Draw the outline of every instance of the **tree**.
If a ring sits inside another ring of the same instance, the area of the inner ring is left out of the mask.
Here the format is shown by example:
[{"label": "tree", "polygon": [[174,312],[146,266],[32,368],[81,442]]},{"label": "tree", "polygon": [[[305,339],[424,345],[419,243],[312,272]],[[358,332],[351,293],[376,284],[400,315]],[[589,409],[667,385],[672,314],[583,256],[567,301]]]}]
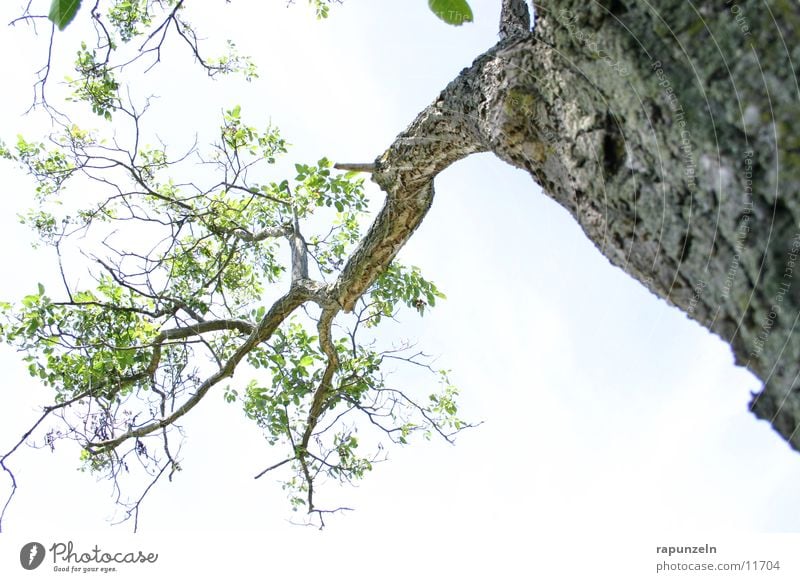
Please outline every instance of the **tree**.
[{"label": "tree", "polygon": [[[529,173],[577,219],[589,237],[612,262],[729,342],[739,363],[748,367],[766,383],[751,405],[756,414],[769,420],[794,448],[799,448],[800,404],[796,389],[798,341],[793,333],[799,299],[793,276],[798,247],[796,199],[787,194],[796,183],[795,149],[788,127],[797,99],[791,47],[799,17],[797,7],[782,5],[765,10],[745,1],[722,10],[704,2],[687,11],[684,3],[670,2],[655,10],[643,2],[613,2],[606,5],[562,2],[556,7],[538,6],[535,34],[530,34],[514,20],[503,19],[505,37],[460,74],[375,162],[341,167],[369,171],[388,199],[353,253],[340,267],[323,262],[340,273],[329,297],[309,283],[300,259],[293,263],[292,290],[259,320],[274,322],[286,310],[312,300],[318,307],[320,348],[313,355],[298,347],[299,364],[306,355],[318,356],[321,383],[342,364],[330,328],[334,310],[354,311],[365,292],[373,298],[394,256],[424,218],[434,198],[433,180],[444,168],[469,154],[488,151]],[[234,218],[216,222],[217,207],[189,210],[210,235],[240,244],[264,231],[244,228]],[[289,204],[300,219],[315,200],[295,200],[297,188],[278,185],[262,192],[278,207]],[[112,114],[104,99],[118,88],[90,61],[100,85],[83,86],[99,113]],[[298,258],[304,246],[293,215],[275,210],[277,219],[258,228],[284,229]],[[326,160],[297,168],[299,183],[332,183]],[[244,128],[253,137],[241,147],[275,147],[279,139]],[[411,306],[434,302],[436,289],[416,278],[417,287],[434,293],[412,295]],[[293,458],[310,495],[312,488],[302,461],[309,452],[293,447]],[[108,439],[87,448],[90,461],[120,443]],[[47,176],[62,170],[60,157],[37,159]],[[234,108],[226,114],[222,133],[243,129]],[[137,123],[141,112],[113,104],[113,115],[125,114]],[[184,328],[203,322],[179,306]],[[143,166],[144,170],[162,171],[169,161],[156,158]],[[157,409],[146,429],[155,432],[165,429]],[[116,284],[120,265],[108,265],[108,285]],[[250,207],[246,199],[222,202],[222,215],[233,205]],[[65,145],[81,153],[83,146],[68,135]],[[359,201],[354,175],[343,178]],[[342,209],[357,213],[359,203],[346,200]],[[43,291],[28,301],[41,311]],[[22,160],[31,146],[25,141],[15,155]],[[313,402],[305,427],[316,425]],[[262,339],[238,322],[235,330]],[[62,186],[44,181],[44,193]],[[150,313],[159,313],[157,304],[146,306]],[[131,440],[147,436],[128,431]],[[709,42],[687,42],[699,35]],[[263,332],[278,332],[266,323]],[[344,260],[346,250],[332,259]]]},{"label": "tree", "polygon": [[[476,61],[444,94],[468,105],[462,111],[476,114],[472,139],[503,159],[530,172],[550,196],[567,208],[603,254],[650,289],[731,344],[738,365],[745,366],[765,383],[753,398],[750,410],[766,421],[795,449],[800,449],[800,392],[797,387],[800,338],[794,329],[800,310],[800,285],[796,280],[799,218],[797,149],[790,121],[796,112],[799,94],[796,77],[798,6],[786,4],[762,5],[751,2],[727,2],[724,8],[705,1],[687,8],[683,2],[661,3],[656,11],[645,2],[612,2],[587,6],[577,2],[539,5],[535,36],[500,45]],[[498,61],[504,63],[501,76],[493,68]],[[481,98],[460,97],[466,92]]]}]

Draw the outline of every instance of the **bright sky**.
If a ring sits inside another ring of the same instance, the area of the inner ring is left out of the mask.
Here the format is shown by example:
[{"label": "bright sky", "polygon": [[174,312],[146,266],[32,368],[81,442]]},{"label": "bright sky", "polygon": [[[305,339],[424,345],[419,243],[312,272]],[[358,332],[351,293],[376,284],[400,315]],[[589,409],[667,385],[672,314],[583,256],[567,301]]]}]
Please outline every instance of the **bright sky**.
[{"label": "bright sky", "polygon": [[[607,262],[565,211],[547,198],[529,176],[486,154],[457,163],[436,180],[437,197],[431,213],[399,257],[406,263],[418,265],[449,297],[423,320],[410,313],[386,333],[415,340],[449,370],[461,391],[464,417],[485,423],[460,437],[456,446],[421,441],[392,453],[358,488],[326,491],[357,510],[329,521],[326,531],[290,525],[287,498],[273,477],[254,481],[252,477],[274,461],[257,430],[215,390],[185,421],[184,470],[173,483],[160,485],[145,503],[137,537],[129,537],[130,525],[108,526],[114,509],[109,486],[77,471],[77,450],[22,450],[11,462],[20,486],[0,538],[0,574],[19,576],[18,552],[23,542],[64,540],[161,552],[156,575],[213,573],[339,580],[465,578],[572,580],[597,572],[598,565],[620,569],[592,579],[647,580],[641,573],[627,577],[628,558],[650,571],[656,544],[698,544],[768,532],[797,532],[800,515],[800,457],[767,425],[748,413],[747,404],[759,381],[735,366],[728,346]],[[221,110],[240,102],[244,117],[255,124],[271,120],[293,145],[289,158],[306,163],[325,155],[338,161],[365,162],[377,157],[458,72],[496,41],[497,0],[472,0],[476,24],[452,29],[432,17],[424,1],[348,0],[319,23],[301,1],[288,10],[282,0],[260,3],[212,3],[219,12],[197,15],[198,28],[216,39],[235,38],[242,53],[254,56],[261,78],[249,84],[236,79],[209,82],[179,49],[138,83],[161,96],[151,112],[164,142],[181,144],[213,131]],[[29,247],[30,236],[15,220],[30,198],[26,180],[3,165],[5,211],[0,216],[6,277],[0,283],[0,299],[15,299],[54,277],[51,258]],[[44,46],[21,27],[0,29],[0,53],[20,56],[5,64],[0,136],[9,142],[21,131],[36,134],[36,119],[20,117],[30,103],[33,72],[43,63]],[[6,451],[35,419],[48,394],[30,379],[17,354],[3,346],[0,355],[4,376],[0,413],[0,450]],[[114,580],[140,579],[143,568],[134,568]],[[69,35],[55,49],[75,54]],[[4,22],[14,16],[14,8],[2,7]],[[57,576],[43,567],[30,576]],[[5,499],[7,478],[1,475],[0,491]],[[633,551],[608,550],[632,543]]]}]

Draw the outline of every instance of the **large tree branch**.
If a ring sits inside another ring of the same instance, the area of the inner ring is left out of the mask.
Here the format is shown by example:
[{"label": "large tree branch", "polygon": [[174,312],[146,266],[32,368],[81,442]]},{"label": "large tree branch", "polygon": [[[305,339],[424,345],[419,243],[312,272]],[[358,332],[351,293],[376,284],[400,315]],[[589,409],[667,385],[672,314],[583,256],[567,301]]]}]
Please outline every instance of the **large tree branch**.
[{"label": "large tree branch", "polygon": [[389,149],[375,161],[374,168],[367,165],[339,164],[343,168],[352,167],[364,170],[368,167],[373,170],[372,179],[387,193],[384,205],[365,236],[351,256],[334,286],[333,294],[346,312],[352,311],[356,301],[388,266],[421,223],[431,206],[434,196],[433,178],[451,164],[473,153],[486,151],[487,145],[481,139],[469,114],[469,109],[478,103],[469,103],[469,92],[463,82],[467,77],[460,78],[450,84],[434,103],[425,109],[405,131],[399,135]]}]

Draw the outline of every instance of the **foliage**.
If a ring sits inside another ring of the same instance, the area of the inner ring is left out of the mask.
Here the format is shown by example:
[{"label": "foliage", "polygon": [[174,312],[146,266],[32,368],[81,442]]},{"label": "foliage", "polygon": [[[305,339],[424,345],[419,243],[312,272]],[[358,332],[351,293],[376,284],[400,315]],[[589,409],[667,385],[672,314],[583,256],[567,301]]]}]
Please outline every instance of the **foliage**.
[{"label": "foliage", "polygon": [[[219,58],[202,58],[194,30],[181,14],[183,0],[113,0],[103,14],[96,6],[89,17],[103,24],[97,45],[82,44],[76,59],[71,100],[90,109],[102,125],[96,130],[80,127],[60,114],[51,116],[57,129],[42,141],[19,136],[12,147],[0,142],[0,157],[19,165],[35,182],[34,206],[19,219],[37,235],[37,244],[52,251],[60,269],[61,288],[46,290],[43,283],[19,302],[1,302],[0,338],[23,354],[31,376],[53,391],[53,399],[31,430],[0,461],[10,474],[6,461],[46,418],[56,423],[44,436],[50,449],[61,439],[79,442],[83,469],[111,479],[117,488],[136,465],[150,478],[144,493],[157,481],[180,470],[180,421],[216,385],[227,403],[237,404],[277,451],[278,461],[260,473],[281,469],[292,507],[320,517],[329,511],[315,505],[315,485],[324,479],[350,483],[363,477],[385,456],[384,440],[405,445],[414,433],[448,439],[469,425],[459,418],[455,390],[445,371],[431,368],[429,358],[406,343],[382,345],[374,327],[408,307],[422,315],[445,295],[416,268],[393,262],[363,293],[351,314],[344,314],[334,291],[351,283],[348,274],[370,213],[367,189],[358,173],[336,171],[328,158],[294,165],[294,176],[279,175],[288,144],[275,127],[247,124],[239,105],[224,110],[215,142],[176,154],[146,131],[148,101],[138,108],[120,78],[129,62],[119,64],[116,49],[135,38],[145,38],[136,58],[157,57],[170,27],[188,44],[209,75],[238,71],[254,78],[254,64],[234,52]],[[422,393],[389,376],[400,363],[432,373],[438,388]],[[134,519],[144,495],[119,500]],[[318,16],[327,17],[330,0],[313,0]],[[67,7],[59,3],[60,29],[69,23]]]},{"label": "foliage", "polygon": [[449,24],[459,26],[466,22],[473,22],[473,14],[471,8],[466,0],[428,0],[429,7],[440,19]]}]

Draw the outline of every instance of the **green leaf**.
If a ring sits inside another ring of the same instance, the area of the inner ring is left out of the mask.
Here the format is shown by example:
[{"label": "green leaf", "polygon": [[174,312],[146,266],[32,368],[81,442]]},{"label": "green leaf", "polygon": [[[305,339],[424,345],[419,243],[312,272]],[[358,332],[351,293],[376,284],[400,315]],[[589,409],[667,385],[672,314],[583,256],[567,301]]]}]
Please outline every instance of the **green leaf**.
[{"label": "green leaf", "polygon": [[447,23],[455,26],[459,26],[466,22],[473,22],[473,16],[472,10],[466,0],[428,0],[429,7],[440,19]]},{"label": "green leaf", "polygon": [[313,357],[309,355],[304,355],[299,362],[299,366],[304,368],[312,365],[314,361]]},{"label": "green leaf", "polygon": [[70,23],[74,18],[80,6],[81,0],[52,0],[50,11],[48,17],[62,32]]}]

